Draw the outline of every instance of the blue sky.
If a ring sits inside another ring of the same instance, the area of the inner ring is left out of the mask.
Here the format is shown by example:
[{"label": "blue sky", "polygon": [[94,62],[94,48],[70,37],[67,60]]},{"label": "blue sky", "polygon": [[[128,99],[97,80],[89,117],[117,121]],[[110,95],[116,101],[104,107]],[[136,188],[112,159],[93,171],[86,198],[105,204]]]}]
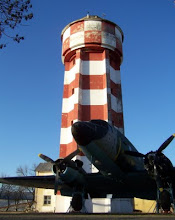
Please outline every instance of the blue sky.
[{"label": "blue sky", "polygon": [[[62,29],[69,23],[85,16],[88,12],[92,15],[97,15],[101,17],[105,14],[105,18],[114,22],[120,26],[124,33],[123,51],[124,55],[124,59],[121,68],[124,114],[125,134],[141,153],[145,153],[151,150],[156,150],[162,143],[167,138],[173,133],[175,133],[175,21],[175,8],[173,0],[110,0],[106,1],[102,0],[77,1],[39,0],[33,1],[33,7],[34,19],[29,22],[29,26],[18,28],[19,32],[25,35],[25,41],[19,44],[9,42],[8,47],[0,51],[0,167],[0,172],[11,176],[15,175],[16,167],[26,165],[30,167],[34,163],[38,163],[43,161],[37,156],[39,152],[45,154],[56,160],[59,155],[59,142],[60,136],[61,114],[64,68],[61,59],[61,41],[60,37]],[[164,152],[175,164],[175,140]]]}]

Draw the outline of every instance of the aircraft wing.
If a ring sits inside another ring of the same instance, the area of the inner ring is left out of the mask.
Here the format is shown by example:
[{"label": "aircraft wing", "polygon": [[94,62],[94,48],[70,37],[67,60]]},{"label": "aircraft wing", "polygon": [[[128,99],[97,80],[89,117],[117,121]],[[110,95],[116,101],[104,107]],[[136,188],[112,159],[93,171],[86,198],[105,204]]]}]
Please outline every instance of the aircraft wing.
[{"label": "aircraft wing", "polygon": [[87,190],[91,197],[92,198],[106,198],[108,194],[113,194],[114,199],[115,198],[132,198],[136,197],[146,199],[152,199],[150,200],[156,199],[156,185],[154,180],[150,178],[146,172],[134,172],[126,176],[125,180],[115,179],[114,179],[109,176],[104,176],[99,173],[97,173],[87,174],[86,181],[87,179]]},{"label": "aircraft wing", "polygon": [[[141,174],[134,173],[136,174],[131,175],[124,181],[117,181],[112,178],[107,176],[103,176],[102,174],[98,173],[92,173],[90,174],[85,174],[84,176],[85,180],[84,187],[85,192],[90,195],[91,198],[106,198],[108,194],[112,194],[116,198],[130,198],[137,197],[151,199],[155,199],[156,197],[155,182],[149,178],[147,174]],[[28,187],[45,188],[50,189],[54,189],[55,183],[55,175],[50,175],[46,176],[36,176],[14,177],[8,177],[0,178],[0,183],[15,185],[19,185]],[[58,184],[58,188],[63,196],[72,196],[73,191],[74,193],[75,182],[70,182],[64,181],[59,177]]]},{"label": "aircraft wing", "polygon": [[[0,183],[15,185],[25,186],[28,187],[44,188],[53,189],[54,187],[55,177],[54,175],[51,175],[47,176],[31,176],[15,177],[8,177],[0,178]],[[61,181],[60,182],[61,184]]]}]

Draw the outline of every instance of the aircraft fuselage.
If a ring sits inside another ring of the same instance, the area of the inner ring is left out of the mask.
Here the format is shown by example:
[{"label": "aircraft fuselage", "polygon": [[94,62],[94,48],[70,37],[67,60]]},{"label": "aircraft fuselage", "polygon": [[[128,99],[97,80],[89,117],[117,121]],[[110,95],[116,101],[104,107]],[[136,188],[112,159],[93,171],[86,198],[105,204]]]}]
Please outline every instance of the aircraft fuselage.
[{"label": "aircraft fuselage", "polygon": [[143,159],[130,156],[125,154],[125,151],[137,151],[131,143],[118,129],[106,122],[101,120],[92,120],[88,122],[76,122],[72,127],[72,133],[76,141],[79,145],[82,151],[97,169],[104,175],[110,175],[115,177],[119,179],[124,178],[128,172],[132,172],[143,171],[144,167]]}]

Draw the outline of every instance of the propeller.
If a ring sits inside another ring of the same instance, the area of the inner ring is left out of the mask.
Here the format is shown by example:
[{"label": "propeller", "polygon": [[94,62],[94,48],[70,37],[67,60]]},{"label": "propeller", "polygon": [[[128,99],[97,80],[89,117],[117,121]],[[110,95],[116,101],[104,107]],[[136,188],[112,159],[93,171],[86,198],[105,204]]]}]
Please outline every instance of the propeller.
[{"label": "propeller", "polygon": [[125,151],[125,154],[132,156],[139,157],[143,157],[144,159],[147,155],[148,157],[148,154],[152,153],[156,154],[160,154],[165,148],[166,150],[166,148],[171,142],[174,138],[175,136],[175,134],[172,135],[159,147],[157,151],[153,152],[152,151],[146,154],[143,154],[136,151]]},{"label": "propeller", "polygon": [[[171,162],[162,152],[163,150],[167,148],[167,147],[175,137],[175,134],[173,134],[157,149],[159,150],[148,152],[150,153],[144,154],[140,153],[136,151],[125,151],[125,154],[136,157],[140,157],[144,158],[144,166],[147,171],[147,172],[156,182],[156,183],[158,190],[159,196],[157,193],[157,199],[164,210],[163,206],[165,203],[165,201],[159,201],[159,198],[164,197],[162,197],[162,193],[165,192],[172,192],[172,185],[174,174],[174,168]],[[170,189],[169,191],[163,190],[163,192],[160,189],[164,189],[168,188]],[[168,200],[167,195],[164,200],[167,200]],[[169,198],[171,197],[169,193]],[[172,197],[173,199],[173,194]]]},{"label": "propeller", "polygon": [[157,153],[161,153],[171,142],[174,138],[175,136],[175,134],[172,135],[161,145],[157,151]]},{"label": "propeller", "polygon": [[48,156],[41,154],[38,155],[39,157],[45,161],[50,163],[53,164],[53,168],[56,175],[55,178],[55,183],[54,190],[55,196],[57,193],[58,186],[59,176],[60,172],[62,172],[62,170],[66,170],[62,168],[64,167],[65,169],[66,165],[71,165],[71,159],[75,156],[80,152],[80,149],[78,149],[76,150],[67,156],[65,158],[61,159],[60,158],[56,160],[55,161],[48,157]]},{"label": "propeller", "polygon": [[53,164],[56,162],[54,161],[50,158],[49,157],[42,154],[37,155],[42,159],[47,162],[49,162]]},{"label": "propeller", "polygon": [[159,147],[157,151],[153,151],[146,153],[148,154],[143,154],[136,151],[125,151],[125,154],[136,157],[140,157],[144,158],[144,164],[146,171],[147,169],[148,174],[157,179],[157,175],[158,176],[160,177],[158,178],[163,180],[161,181],[165,183],[165,179],[166,180],[172,175],[171,172],[173,169],[172,163],[171,162],[162,152],[171,142],[174,139],[175,135],[175,134],[173,134]]}]

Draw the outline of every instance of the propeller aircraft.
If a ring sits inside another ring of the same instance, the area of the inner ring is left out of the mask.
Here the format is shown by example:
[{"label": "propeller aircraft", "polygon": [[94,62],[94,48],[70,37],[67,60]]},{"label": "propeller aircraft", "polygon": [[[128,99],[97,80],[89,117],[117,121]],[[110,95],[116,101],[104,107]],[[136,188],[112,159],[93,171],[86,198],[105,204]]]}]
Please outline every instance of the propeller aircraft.
[{"label": "propeller aircraft", "polygon": [[[170,143],[175,136],[175,134],[171,135],[156,151],[152,151],[146,154],[139,153],[129,140],[115,127],[103,120],[93,120],[89,121],[78,121],[72,125],[72,134],[79,148],[64,158],[60,158],[55,161],[48,157],[42,154],[38,154],[43,160],[52,164],[53,166],[53,171],[55,175],[45,176],[12,177],[0,178],[0,182],[2,183],[32,187],[54,189],[55,195],[59,189],[62,196],[72,196],[71,206],[76,211],[81,211],[85,200],[90,196],[92,198],[106,198],[108,194],[112,194],[112,198],[135,198],[133,197],[152,200],[157,200],[157,211],[161,210],[168,212],[174,204],[175,188],[175,169],[170,161],[162,152]],[[84,170],[82,161],[72,159],[82,151],[88,159],[100,172],[95,173],[88,173]]]}]

